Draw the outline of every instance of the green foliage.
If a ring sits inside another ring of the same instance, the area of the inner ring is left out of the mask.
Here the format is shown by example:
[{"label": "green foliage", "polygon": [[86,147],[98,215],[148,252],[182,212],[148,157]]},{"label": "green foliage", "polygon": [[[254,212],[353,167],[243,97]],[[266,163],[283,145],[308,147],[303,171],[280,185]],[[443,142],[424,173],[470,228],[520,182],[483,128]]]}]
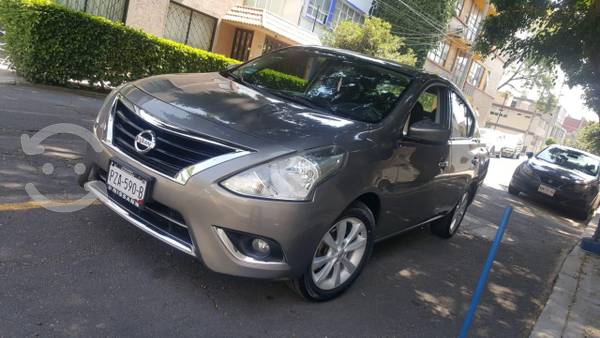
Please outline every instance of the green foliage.
[{"label": "green foliage", "polygon": [[443,36],[449,21],[452,18],[457,0],[403,0],[404,3],[427,16],[428,22],[418,16],[404,5],[397,0],[379,0],[374,3],[374,8],[373,15],[391,23],[392,27],[392,33],[405,38],[405,45],[413,50],[417,58],[417,66],[422,66],[426,59],[428,51],[438,43]]},{"label": "green foliage", "polygon": [[577,142],[576,146],[581,149],[600,156],[600,123],[590,123],[580,131],[577,135]]},{"label": "green foliage", "polygon": [[332,31],[327,34],[324,40],[325,44],[333,47],[346,49],[381,58],[395,61],[403,64],[414,65],[416,61],[416,57],[411,49],[406,47],[404,43],[404,39],[394,35],[391,32],[391,24],[379,18],[372,17],[366,19],[362,26],[356,23],[349,21],[342,22]]},{"label": "green foliage", "polygon": [[296,76],[283,73],[275,70],[269,69],[264,69],[252,76],[257,77],[256,81],[261,84],[273,89],[290,91],[303,92],[307,85],[307,82],[308,81]]},{"label": "green foliage", "polygon": [[581,85],[584,90],[587,105],[600,114],[600,37],[600,0],[577,0],[567,1],[545,0],[492,0],[497,9],[497,15],[487,19],[477,45],[477,49],[484,53],[498,52],[508,56],[510,60],[532,60],[536,63],[542,61],[558,66],[565,72],[570,86]]},{"label": "green foliage", "polygon": [[552,145],[557,143],[555,139],[551,137],[549,138],[545,141],[545,145],[548,146]]},{"label": "green foliage", "polygon": [[0,0],[0,23],[6,30],[6,51],[12,64],[20,74],[30,81],[55,84],[66,84],[69,80],[86,81],[99,84],[109,83],[114,86],[129,81],[158,74],[189,72],[205,72],[221,70],[238,61],[213,53],[197,49],[165,39],[161,39],[143,32],[103,18],[67,9],[48,0]]}]

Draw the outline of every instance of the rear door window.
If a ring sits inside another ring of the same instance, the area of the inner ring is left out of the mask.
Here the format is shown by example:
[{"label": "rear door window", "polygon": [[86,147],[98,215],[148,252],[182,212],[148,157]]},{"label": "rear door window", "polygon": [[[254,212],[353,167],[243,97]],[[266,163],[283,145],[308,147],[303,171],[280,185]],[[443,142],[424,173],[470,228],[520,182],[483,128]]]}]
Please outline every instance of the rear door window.
[{"label": "rear door window", "polygon": [[452,91],[450,95],[451,105],[452,110],[451,127],[451,138],[468,138],[472,137],[475,129],[475,121],[474,117],[472,113],[465,102],[459,95]]}]

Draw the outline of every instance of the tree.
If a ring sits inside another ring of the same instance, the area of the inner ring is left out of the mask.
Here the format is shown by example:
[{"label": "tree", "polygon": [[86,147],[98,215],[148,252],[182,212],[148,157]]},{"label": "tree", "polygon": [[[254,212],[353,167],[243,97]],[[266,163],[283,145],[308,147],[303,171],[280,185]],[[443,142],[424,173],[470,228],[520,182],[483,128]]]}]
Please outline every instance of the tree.
[{"label": "tree", "polygon": [[358,24],[350,21],[344,21],[337,25],[335,29],[327,34],[324,39],[325,44],[332,47],[346,49],[362,53],[368,55],[392,60],[403,64],[414,65],[416,61],[416,57],[411,49],[406,47],[403,38],[393,35],[390,30],[391,24],[379,18],[372,17],[366,19],[363,25]]},{"label": "tree", "polygon": [[600,56],[600,0],[571,0],[567,1],[545,0],[491,0],[496,7],[497,15],[487,18],[476,47],[480,52],[487,54],[498,52],[509,57],[509,61],[518,61],[531,60],[535,63],[546,63],[560,67],[565,72],[568,86],[582,85],[584,92],[586,104],[600,115]]},{"label": "tree", "polygon": [[580,131],[577,135],[577,142],[576,146],[581,149],[595,154],[600,156],[600,123],[590,123]]},{"label": "tree", "polygon": [[417,65],[422,66],[427,56],[428,51],[434,47],[446,34],[448,22],[452,16],[457,0],[376,0],[373,6],[372,15],[384,19],[392,24],[392,33],[405,38],[405,42],[406,46],[414,50],[417,60]]},{"label": "tree", "polygon": [[547,139],[546,138],[545,145],[548,146],[549,146],[557,143],[555,139],[551,137]]},{"label": "tree", "polygon": [[521,62],[513,62],[505,64],[505,74],[510,74],[504,77],[503,80],[496,89],[500,90],[507,87],[517,90],[524,88],[532,89],[535,88],[541,88],[550,81],[553,87],[557,77],[556,72],[552,66],[545,63],[541,63],[537,64],[533,61],[528,59]]}]

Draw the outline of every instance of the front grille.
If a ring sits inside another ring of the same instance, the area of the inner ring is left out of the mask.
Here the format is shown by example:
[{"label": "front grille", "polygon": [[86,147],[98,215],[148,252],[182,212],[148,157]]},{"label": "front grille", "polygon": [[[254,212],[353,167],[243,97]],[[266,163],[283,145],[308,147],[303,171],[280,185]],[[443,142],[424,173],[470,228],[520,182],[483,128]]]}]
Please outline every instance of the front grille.
[{"label": "front grille", "polygon": [[547,185],[551,186],[555,188],[561,188],[564,184],[565,183],[555,178],[550,177],[543,175],[539,175],[541,182]]},{"label": "front grille", "polygon": [[[130,212],[131,215],[151,228],[155,231],[178,241],[190,247],[193,245],[186,223],[182,215],[177,211],[156,201],[147,201],[143,208],[138,208],[131,204],[123,200],[110,191],[107,192],[110,199],[126,210]],[[105,183],[107,172],[99,169],[98,178]]]},{"label": "front grille", "polygon": [[[171,177],[175,177],[181,170],[191,165],[196,164],[217,156],[235,152],[235,148],[224,146],[214,143],[184,136],[163,128],[151,124],[132,111],[121,101],[117,100],[112,130],[113,134],[112,139],[112,144],[134,159],[154,169]],[[154,148],[146,153],[141,153],[137,151],[134,144],[136,136],[144,130],[152,130],[156,136],[156,144]]]}]

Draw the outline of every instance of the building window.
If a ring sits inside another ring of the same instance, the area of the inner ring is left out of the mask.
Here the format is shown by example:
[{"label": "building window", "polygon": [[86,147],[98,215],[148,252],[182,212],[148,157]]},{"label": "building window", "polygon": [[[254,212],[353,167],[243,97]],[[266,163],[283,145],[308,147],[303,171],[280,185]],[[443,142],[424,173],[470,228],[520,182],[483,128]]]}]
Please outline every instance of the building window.
[{"label": "building window", "polygon": [[467,19],[467,31],[466,36],[469,41],[474,41],[475,37],[476,37],[480,27],[483,18],[483,14],[475,4],[473,4],[470,11],[469,15]]},{"label": "building window", "polygon": [[464,0],[457,0],[455,8],[455,15],[458,17],[460,17],[461,14],[464,6]]},{"label": "building window", "polygon": [[465,73],[468,62],[468,58],[464,52],[459,52],[456,57],[453,69],[454,77],[456,79],[460,81],[462,81],[464,73]]},{"label": "building window", "polygon": [[285,7],[285,0],[245,0],[244,3],[246,5],[252,7],[264,9],[280,16],[283,16],[284,11]]},{"label": "building window", "polygon": [[471,85],[478,88],[482,79],[484,73],[484,69],[483,66],[476,62],[473,62],[470,69],[467,79],[467,82]]},{"label": "building window", "polygon": [[170,1],[167,15],[163,37],[168,39],[183,43],[193,47],[206,50],[210,50],[212,46],[212,40],[215,28],[217,23],[217,19]]},{"label": "building window", "polygon": [[126,16],[126,10],[128,6],[128,0],[57,0],[58,3],[75,10],[89,13],[97,16],[101,16],[113,21],[125,22]]},{"label": "building window", "polygon": [[443,66],[445,64],[448,57],[449,49],[450,48],[449,44],[446,43],[442,41],[438,43],[438,44],[434,49],[430,50],[428,54],[428,58],[432,61]]},{"label": "building window", "polygon": [[351,21],[356,23],[360,23],[364,22],[364,17],[361,12],[358,11],[351,6],[342,1],[341,6],[337,6],[336,11],[335,18],[335,23],[336,25],[343,21]]},{"label": "building window", "polygon": [[306,16],[311,19],[315,20],[322,24],[326,24],[331,2],[331,0],[309,0],[307,5],[306,12]]},{"label": "building window", "polygon": [[514,108],[517,106],[517,101],[515,100],[513,100],[510,105],[513,109]]}]

